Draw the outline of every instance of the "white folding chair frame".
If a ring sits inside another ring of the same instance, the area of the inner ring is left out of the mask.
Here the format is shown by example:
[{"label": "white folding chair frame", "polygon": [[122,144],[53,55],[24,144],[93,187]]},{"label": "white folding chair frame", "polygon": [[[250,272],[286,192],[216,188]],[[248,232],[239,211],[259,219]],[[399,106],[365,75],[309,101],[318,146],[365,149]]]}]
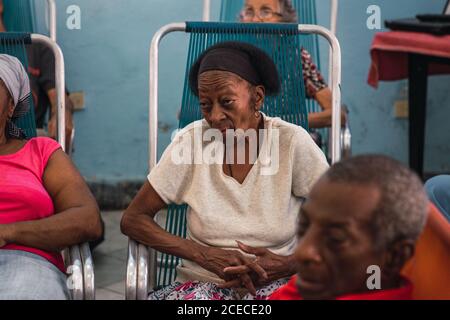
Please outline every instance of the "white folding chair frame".
[{"label": "white folding chair frame", "polygon": [[56,30],[57,26],[56,13],[56,7],[55,0],[47,0],[47,5],[49,24],[49,36],[55,43],[56,41]]},{"label": "white folding chair frame", "polygon": [[[94,267],[93,260],[88,243],[84,243],[80,245],[75,245],[65,249],[64,255],[66,259],[65,263],[67,268],[71,265],[77,266],[82,273],[81,283],[74,283],[74,288],[72,291],[72,297],[76,300],[95,300]],[[63,150],[65,150],[65,77],[64,58],[61,50],[57,43],[48,37],[40,34],[31,34],[31,39],[32,43],[39,43],[45,45],[53,52],[55,59],[55,83],[57,94],[57,139]],[[76,277],[72,280],[79,280]]]}]

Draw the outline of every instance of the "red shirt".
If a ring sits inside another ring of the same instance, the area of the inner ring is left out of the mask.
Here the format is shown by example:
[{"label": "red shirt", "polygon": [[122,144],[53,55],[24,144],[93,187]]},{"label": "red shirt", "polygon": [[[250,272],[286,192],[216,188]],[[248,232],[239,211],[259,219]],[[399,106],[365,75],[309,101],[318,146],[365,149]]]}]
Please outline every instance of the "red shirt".
[{"label": "red shirt", "polygon": [[[43,184],[43,174],[50,156],[61,146],[52,139],[44,137],[30,139],[20,150],[13,154],[5,155],[0,155],[0,224],[6,224],[43,219],[53,215],[54,211],[53,201],[45,188]],[[64,264],[60,253],[49,252],[34,248],[12,243],[0,248],[0,249],[25,251],[39,255],[55,265],[64,273]]]},{"label": "red shirt", "polygon": [[[413,286],[409,281],[405,281],[408,283],[405,286],[398,288],[386,290],[377,290],[361,293],[344,295],[336,298],[335,300],[412,300],[412,292]],[[291,278],[287,284],[283,286],[278,289],[270,296],[268,300],[303,300],[298,291],[296,284],[297,277],[296,275]]]}]

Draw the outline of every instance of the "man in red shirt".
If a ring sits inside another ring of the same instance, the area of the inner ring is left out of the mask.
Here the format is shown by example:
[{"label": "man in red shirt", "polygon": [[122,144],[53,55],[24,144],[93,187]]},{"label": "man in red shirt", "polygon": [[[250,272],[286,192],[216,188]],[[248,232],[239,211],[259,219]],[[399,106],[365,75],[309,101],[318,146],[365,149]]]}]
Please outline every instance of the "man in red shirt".
[{"label": "man in red shirt", "polygon": [[349,300],[384,300],[411,299],[412,285],[408,280],[400,276],[400,272],[405,263],[413,256],[416,242],[424,226],[427,214],[428,201],[420,179],[411,171],[398,162],[383,156],[364,155],[352,158],[333,165],[315,185],[301,208],[298,230],[298,245],[294,255],[297,265],[297,274],[291,278],[288,284],[271,294],[270,300],[328,299]]}]

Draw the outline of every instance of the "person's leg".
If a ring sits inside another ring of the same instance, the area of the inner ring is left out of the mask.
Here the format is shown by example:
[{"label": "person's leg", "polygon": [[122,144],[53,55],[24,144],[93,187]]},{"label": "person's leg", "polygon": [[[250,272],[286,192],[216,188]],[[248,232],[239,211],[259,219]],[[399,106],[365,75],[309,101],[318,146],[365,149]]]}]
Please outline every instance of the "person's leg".
[{"label": "person's leg", "polygon": [[275,281],[265,286],[260,288],[256,290],[256,294],[254,297],[252,294],[248,293],[242,297],[242,300],[267,300],[268,297],[275,291],[279,288],[285,285],[289,280],[289,278],[283,278]]},{"label": "person's leg", "polygon": [[148,299],[151,300],[237,300],[237,295],[233,289],[225,289],[219,288],[215,283],[193,281],[189,281],[185,283],[176,282],[161,289],[149,293]]},{"label": "person's leg", "polygon": [[0,300],[66,300],[70,299],[70,294],[66,282],[66,275],[61,272],[58,268],[43,258],[39,256],[27,252],[12,250],[0,250]]},{"label": "person's leg", "polygon": [[425,188],[430,199],[446,217],[450,222],[450,175],[439,175],[428,180],[425,184]]}]

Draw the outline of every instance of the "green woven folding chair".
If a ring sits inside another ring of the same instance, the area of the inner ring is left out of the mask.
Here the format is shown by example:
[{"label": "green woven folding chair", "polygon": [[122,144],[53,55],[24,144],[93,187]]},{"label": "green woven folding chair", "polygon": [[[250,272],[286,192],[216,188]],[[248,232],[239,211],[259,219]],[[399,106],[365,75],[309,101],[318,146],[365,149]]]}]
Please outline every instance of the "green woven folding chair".
[{"label": "green woven folding chair", "polygon": [[[20,32],[35,33],[36,30],[34,12],[35,14],[35,1],[44,1],[42,0],[3,0],[4,6],[4,10],[7,14],[3,16],[6,29],[10,32]],[[56,9],[55,0],[46,0],[48,12],[47,13],[49,21],[49,35],[52,40],[56,42]]]},{"label": "green woven folding chair", "polygon": [[[64,66],[64,60],[62,52],[58,45],[49,38],[43,35],[36,34],[5,32],[0,34],[0,53],[7,54],[17,57],[27,70],[28,65],[25,45],[33,43],[40,43],[49,47],[55,55],[55,70],[58,112],[57,131],[58,140],[64,151],[65,141],[65,110],[64,87],[65,83]],[[72,246],[64,250],[63,254],[67,272],[72,274],[71,279],[73,283],[72,297],[76,300],[95,300],[94,269],[93,261],[88,243],[82,243],[84,244]],[[16,125],[23,129],[28,138],[36,137],[36,130],[34,116],[34,108],[30,108],[29,112],[23,117],[16,121]],[[31,96],[30,103],[33,103]]]},{"label": "green woven folding chair", "polygon": [[[299,68],[290,68],[294,64],[301,65],[301,59],[297,51],[291,51],[295,43],[299,49],[303,38],[299,34],[320,34],[327,39],[333,50],[333,69],[332,86],[333,96],[332,157],[333,163],[340,159],[340,142],[339,138],[340,124],[340,66],[341,56],[339,43],[332,33],[323,27],[312,25],[282,24],[252,24],[197,22],[187,22],[167,25],[161,28],[153,37],[150,50],[149,139],[149,170],[156,166],[158,123],[158,49],[161,39],[169,33],[176,31],[182,31],[190,34],[189,48],[179,127],[183,127],[195,120],[202,118],[197,97],[190,90],[188,84],[188,72],[191,65],[204,50],[215,43],[231,40],[247,42],[256,45],[270,55],[276,64],[280,74],[281,82],[281,93],[275,97],[266,97],[262,111],[271,116],[277,116],[287,121],[307,128],[307,108],[305,102],[305,92],[302,81],[296,81],[295,74]],[[129,238],[129,248],[127,268],[126,291],[126,299],[147,299],[148,288],[155,289],[169,284],[175,279],[176,273],[175,268],[178,263],[178,258],[168,255],[159,253]],[[187,206],[168,205],[165,230],[182,237],[186,237],[186,218]]]}]

